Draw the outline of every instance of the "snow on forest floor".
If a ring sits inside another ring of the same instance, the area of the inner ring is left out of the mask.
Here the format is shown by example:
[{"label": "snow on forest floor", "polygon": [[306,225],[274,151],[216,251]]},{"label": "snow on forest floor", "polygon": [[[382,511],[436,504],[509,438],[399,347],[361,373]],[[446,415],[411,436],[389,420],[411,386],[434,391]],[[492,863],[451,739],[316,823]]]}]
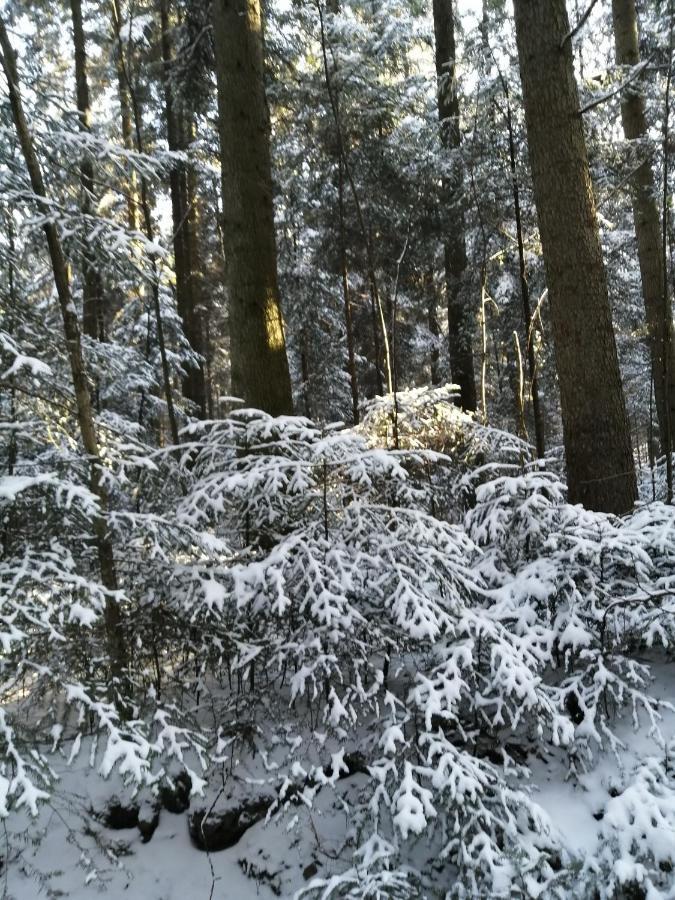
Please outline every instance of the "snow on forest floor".
[{"label": "snow on forest floor", "polygon": [[[631,709],[627,708],[610,724],[615,735],[623,745],[614,751],[605,746],[576,778],[569,778],[569,759],[552,748],[542,746],[543,752],[540,758],[528,760],[535,799],[548,814],[562,846],[580,862],[597,860],[606,844],[606,834],[619,826],[624,826],[623,848],[632,841],[631,835],[643,830],[639,823],[653,816],[652,798],[644,795],[646,764],[651,758],[663,763],[668,748],[671,753],[675,736],[675,711],[663,706],[658,738],[652,733],[646,716],[639,716],[637,727]],[[651,696],[667,704],[675,704],[673,662],[655,661],[644,659],[637,660],[651,666],[653,678],[649,692]],[[666,819],[658,823],[652,819],[651,825],[660,828],[665,825],[659,838],[669,846],[673,843],[673,819],[666,813]],[[617,863],[634,872],[633,861],[622,856],[615,846],[614,852]],[[631,892],[616,895],[626,899],[645,895]],[[647,833],[641,836],[646,844],[653,838]],[[674,897],[675,892],[659,896]],[[602,826],[611,819],[606,831]]]},{"label": "snow on forest floor", "polygon": [[[534,798],[546,811],[559,832],[562,844],[579,857],[594,856],[601,840],[601,822],[608,800],[630,783],[637,766],[650,756],[663,759],[664,751],[650,731],[649,724],[644,716],[640,717],[639,726],[635,729],[631,710],[625,708],[616,724],[615,733],[625,746],[618,757],[608,748],[602,749],[585,772],[580,772],[576,779],[567,779],[568,761],[566,756],[553,748],[542,745],[545,759],[529,759],[528,764],[532,772],[531,782],[535,794]],[[654,678],[650,692],[654,697],[675,705],[675,662],[653,664],[652,671]],[[675,711],[664,708],[660,725],[661,735],[666,745],[670,745],[675,735]]]},{"label": "snow on forest floor", "polygon": [[[114,796],[126,807],[132,796],[116,776],[103,780],[92,767],[84,744],[76,762],[69,766],[64,757],[51,763],[60,778],[50,801],[41,807],[37,821],[18,811],[4,835],[0,832],[0,848],[5,842],[5,856],[9,856],[10,866],[0,872],[0,896],[13,900],[40,898],[138,897],[152,900],[199,900],[203,898],[253,898],[290,897],[315,874],[325,874],[342,847],[349,820],[341,802],[365,784],[365,776],[357,775],[338,784],[336,791],[320,791],[311,810],[296,808],[279,821],[261,822],[248,829],[233,848],[208,854],[194,847],[188,832],[188,814],[198,808],[209,808],[220,793],[217,785],[192,798],[189,812],[174,814],[162,808],[158,826],[146,844],[137,828],[108,829],[90,811],[104,812]],[[258,795],[265,771],[258,753],[254,759],[240,759],[237,795]],[[313,862],[310,874],[302,875]]]},{"label": "snow on forest floor", "polygon": [[[58,789],[36,821],[18,814],[0,837],[10,864],[0,872],[0,892],[9,900],[67,897],[76,900],[98,896],[143,898],[147,900],[192,900],[291,897],[316,873],[322,878],[347,866],[338,862],[349,820],[348,800],[366,783],[363,774],[339,781],[334,793],[328,787],[318,794],[312,811],[294,806],[277,821],[259,822],[248,829],[234,847],[208,855],[194,847],[188,832],[188,814],[162,811],[156,832],[146,844],[136,828],[111,830],[89,815],[90,809],[103,810],[113,794],[124,798],[124,788],[112,780],[100,779],[84,751],[71,766],[57,756],[53,767],[60,777]],[[600,841],[603,813],[610,798],[629,784],[635,768],[649,756],[663,757],[663,752],[643,720],[635,731],[630,710],[616,724],[616,734],[625,744],[619,759],[607,748],[599,752],[588,771],[565,781],[569,761],[563,751],[542,743],[540,752],[527,759],[532,772],[531,785],[534,797],[548,813],[563,845],[575,856],[594,855]],[[673,663],[654,664],[653,696],[669,701],[673,699]],[[675,735],[675,712],[664,710],[661,731],[667,745]],[[243,759],[239,764],[254,793],[257,762]],[[193,798],[191,808],[208,805],[216,795],[215,786],[202,798]],[[439,886],[439,898],[448,886]]]}]

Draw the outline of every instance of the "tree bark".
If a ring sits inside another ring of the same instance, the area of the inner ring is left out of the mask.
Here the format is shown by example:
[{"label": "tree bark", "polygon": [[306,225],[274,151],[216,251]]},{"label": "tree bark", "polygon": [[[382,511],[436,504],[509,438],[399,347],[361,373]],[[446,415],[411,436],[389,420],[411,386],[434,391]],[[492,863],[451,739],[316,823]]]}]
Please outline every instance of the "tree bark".
[{"label": "tree bark", "polygon": [[[121,0],[111,0],[113,35],[113,40],[116,46],[115,60],[120,108],[120,119],[122,142],[126,150],[134,150],[131,106],[128,85],[130,77],[126,67],[127,63],[124,57],[122,31],[123,18]],[[132,167],[127,188],[127,218],[129,231],[135,231],[139,230],[138,183],[136,172]]]},{"label": "tree bark", "polygon": [[[195,167],[188,167],[186,174],[186,184],[188,208],[187,213],[189,226],[188,233],[188,247],[190,263],[191,304],[187,335],[193,348],[201,357],[200,366],[194,366],[188,371],[185,395],[194,402],[200,416],[206,417],[208,405],[206,371],[207,342],[205,320],[207,312],[206,294],[204,288],[204,270],[202,228],[202,207],[197,186],[197,173]],[[185,146],[189,145],[196,137],[195,117],[186,114],[183,119],[186,129]]]},{"label": "tree bark", "polygon": [[561,42],[570,29],[564,0],[514,0],[516,35],[533,183],[550,301],[560,395],[570,501],[601,511],[624,513],[632,507],[637,495],[632,449],[618,362],[594,200],[574,72],[571,41]]},{"label": "tree bark", "polygon": [[476,410],[476,391],[472,342],[472,323],[471,310],[461,294],[467,264],[463,202],[463,177],[459,154],[461,144],[459,99],[457,91],[455,58],[456,52],[452,0],[433,0],[436,69],[438,82],[438,109],[443,147],[456,158],[453,162],[453,176],[443,178],[443,204],[445,208],[447,228],[444,244],[444,261],[447,297],[448,333],[450,367],[452,380],[460,387],[460,401],[463,409]]},{"label": "tree bark", "polygon": [[[345,221],[344,170],[342,138],[340,123],[340,91],[333,78],[332,91],[334,106],[334,117],[338,133],[338,206],[340,267],[344,306],[345,326],[352,407],[353,425],[359,425],[359,393],[352,309],[347,264],[347,247]],[[328,0],[327,8],[334,17],[340,13],[340,0]],[[333,76],[338,72],[338,58],[334,53],[332,71]],[[327,87],[331,87],[331,78],[327,74]],[[325,35],[322,43],[325,45]],[[380,364],[376,361],[376,367]]]},{"label": "tree bark", "polygon": [[[516,152],[509,90],[507,81],[500,73],[506,107],[506,120],[508,136],[509,156],[517,240],[520,286],[526,345],[526,351],[535,435],[537,458],[543,459],[545,455],[545,444],[544,421],[539,395],[538,376],[534,344],[533,324],[525,259],[519,188],[516,164]],[[519,396],[519,416],[523,415],[523,400]]]},{"label": "tree bark", "polygon": [[343,163],[340,157],[338,163],[338,206],[340,249],[340,265],[344,307],[346,337],[348,357],[348,370],[350,381],[353,422],[354,426],[359,424],[359,395],[352,310],[347,264],[347,257],[344,200],[344,186]]},{"label": "tree bark", "polygon": [[249,405],[275,415],[292,413],[292,398],[283,324],[279,298],[269,135],[270,126],[264,86],[262,19],[259,0],[214,0],[212,5],[217,77],[223,201],[223,229],[226,252],[226,278],[230,309],[230,344],[232,391]]},{"label": "tree bark", "polygon": [[[392,387],[388,334],[384,318],[374,258],[372,232],[369,224],[367,225],[353,175],[345,142],[343,136],[339,103],[339,94],[334,87],[328,57],[328,45],[324,17],[320,0],[317,0],[317,10],[319,15],[322,53],[325,82],[335,126],[339,159],[351,193],[359,229],[362,239],[365,252],[368,278],[371,314],[375,372],[377,391],[381,397],[384,393],[384,383],[382,377],[382,367],[386,366],[388,374],[387,390],[391,393]],[[334,1],[332,7],[334,13],[337,6]],[[382,345],[380,341],[380,329],[382,329]]]},{"label": "tree bark", "polygon": [[[183,164],[176,164],[170,174],[170,188],[172,208],[174,257],[177,308],[181,318],[185,335],[193,351],[203,357],[204,353],[202,327],[197,286],[197,244],[194,183]],[[162,54],[164,66],[165,115],[169,150],[174,151],[185,150],[190,142],[191,134],[184,110],[174,96],[171,80],[171,70],[173,53],[170,36],[169,3],[165,0],[161,0],[160,6]],[[203,363],[196,366],[191,365],[182,383],[183,395],[192,402],[198,415],[203,418],[206,413],[205,385]]]},{"label": "tree bark", "polygon": [[[103,339],[102,290],[102,279],[96,266],[91,246],[86,245],[83,251],[82,260],[83,294],[83,313],[82,320],[84,334],[93,339]],[[84,33],[81,0],[70,0],[73,33],[77,106],[78,110],[80,131],[84,134],[88,134],[90,130],[90,99],[87,72],[86,46]],[[82,211],[85,216],[92,216],[94,209],[95,196],[94,187],[94,168],[91,156],[85,150],[80,163],[80,179],[82,190]]]},{"label": "tree bark", "polygon": [[[67,263],[55,224],[49,220],[44,225],[56,291],[63,323],[66,349],[70,367],[79,427],[84,448],[91,463],[90,488],[99,500],[100,514],[94,518],[93,525],[102,584],[111,593],[118,589],[112,542],[108,533],[105,515],[108,505],[108,496],[101,478],[100,457],[89,388],[82,352],[80,328],[70,289]],[[8,94],[14,123],[33,191],[37,197],[47,199],[46,188],[21,99],[15,52],[11,46],[3,19],[0,16],[0,61],[8,83]],[[115,691],[120,687],[127,663],[127,654],[122,631],[120,611],[116,600],[108,596],[104,615],[110,667]]]},{"label": "tree bark", "polygon": [[[152,297],[165,400],[172,443],[176,445],[180,444],[177,418],[173,398],[170,369],[165,339],[159,289],[159,271],[154,253],[151,260],[153,273],[152,288]],[[121,32],[121,12],[119,0],[113,0],[114,21],[116,25],[119,64],[127,97],[130,103],[135,137],[135,149],[140,154],[144,153],[144,146],[141,107],[137,92],[131,80],[129,58],[125,56]],[[140,176],[140,206],[143,216],[143,225],[146,236],[150,242],[154,242],[154,230],[146,177]],[[134,210],[138,206],[134,196]]]},{"label": "tree bark", "polygon": [[[666,309],[663,303],[664,274],[663,269],[661,219],[657,201],[657,189],[653,172],[653,155],[648,145],[648,126],[644,100],[639,81],[622,91],[621,110],[623,129],[626,140],[634,143],[638,150],[638,159],[631,159],[632,175],[632,207],[652,368],[655,373],[655,399],[662,449],[675,447],[675,343],[673,336],[671,297],[667,294]],[[635,0],[611,0],[617,65],[633,67],[640,63],[638,28]],[[664,350],[667,346],[669,359],[664,367]],[[664,372],[669,380],[667,387],[664,381]],[[671,409],[666,411],[666,396]]]},{"label": "tree bark", "polygon": [[437,295],[434,277],[434,271],[431,267],[428,272],[423,276],[423,281],[427,298],[427,323],[433,342],[430,353],[430,376],[432,385],[439,385],[441,381],[440,362],[440,358],[438,342],[441,332],[437,314]]}]

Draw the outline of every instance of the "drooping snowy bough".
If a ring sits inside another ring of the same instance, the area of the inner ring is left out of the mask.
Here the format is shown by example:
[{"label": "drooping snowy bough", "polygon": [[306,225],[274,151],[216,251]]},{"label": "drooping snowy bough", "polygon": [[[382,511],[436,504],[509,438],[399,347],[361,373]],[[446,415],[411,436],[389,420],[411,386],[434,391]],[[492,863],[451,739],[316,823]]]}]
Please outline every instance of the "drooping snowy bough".
[{"label": "drooping snowy bough", "polygon": [[[251,409],[185,428],[180,448],[153,450],[109,423],[104,461],[111,506],[107,518],[121,575],[117,596],[130,663],[120,706],[109,703],[102,615],[107,595],[95,579],[87,521],[98,512],[77,456],[17,453],[12,476],[0,477],[4,553],[0,561],[2,681],[0,816],[26,805],[34,812],[51,791],[49,752],[75,758],[84,746],[103,777],[116,770],[140,790],[159,792],[175,758],[188,770],[194,793],[208,784],[244,782],[252,760],[261,761],[266,817],[303,829],[319,797],[350,784],[338,800],[348,812],[329,874],[312,879],[300,894],[315,897],[525,896],[615,895],[621,885],[634,884],[658,897],[670,891],[675,813],[666,736],[659,731],[664,705],[650,694],[649,660],[673,642],[675,510],[661,504],[644,505],[622,520],[567,505],[563,482],[516,438],[479,426],[451,405],[452,392],[436,388],[377,401],[359,429],[321,428],[302,418],[272,418]],[[572,780],[592,768],[600,752],[623,752],[616,725],[626,713],[654,735],[654,755],[606,807],[601,848],[585,860],[570,850],[526,784],[531,762],[541,757],[558,760]]]}]

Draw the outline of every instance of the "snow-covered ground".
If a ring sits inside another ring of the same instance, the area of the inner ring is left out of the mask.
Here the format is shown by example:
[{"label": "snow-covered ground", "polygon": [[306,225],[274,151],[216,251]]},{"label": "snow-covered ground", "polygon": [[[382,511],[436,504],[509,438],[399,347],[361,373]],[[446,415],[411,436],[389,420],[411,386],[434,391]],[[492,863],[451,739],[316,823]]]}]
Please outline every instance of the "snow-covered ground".
[{"label": "snow-covered ground", "polygon": [[[366,782],[365,775],[357,774],[319,791],[311,811],[301,805],[287,809],[280,817],[252,825],[232,848],[208,854],[196,848],[188,833],[188,811],[176,815],[163,809],[154,836],[145,844],[137,828],[112,830],[91,815],[91,810],[103,811],[113,795],[128,799],[118,781],[101,779],[83,751],[69,767],[64,754],[52,760],[60,778],[52,801],[42,808],[38,819],[17,815],[0,837],[10,864],[3,867],[0,885],[4,897],[25,900],[64,897],[80,900],[97,896],[143,898],[147,900],[189,900],[291,897],[315,877],[325,877],[348,866],[349,856],[340,857],[350,823],[349,804]],[[663,760],[666,752],[643,721],[635,731],[631,713],[626,711],[614,730],[625,746],[617,757],[609,748],[600,749],[577,778],[565,778],[570,762],[564,751],[543,743],[528,757],[534,798],[548,814],[562,845],[580,861],[597,856],[607,838],[607,813],[633,790],[633,801],[640,805],[640,788],[635,775],[650,756]],[[654,665],[653,695],[667,701],[672,700],[675,664],[662,662]],[[260,788],[251,774],[265,769],[254,756],[239,763],[240,776],[226,782],[253,796]],[[675,842],[675,818],[662,807],[665,817],[658,824],[661,840]],[[675,736],[675,713],[665,708],[660,730],[667,745]],[[191,810],[210,805],[220,792],[214,784],[203,797],[192,797]],[[439,897],[449,885],[439,886]]]},{"label": "snow-covered ground", "polygon": [[[588,772],[579,772],[576,778],[567,778],[568,760],[564,754],[542,745],[542,758],[527,760],[532,772],[532,782],[536,800],[547,812],[560,835],[562,844],[580,858],[596,856],[604,840],[603,822],[609,803],[626,792],[625,788],[634,783],[636,770],[648,759],[655,757],[663,761],[666,755],[660,740],[650,733],[650,724],[642,716],[636,730],[631,710],[624,710],[622,716],[615,724],[615,733],[625,746],[617,754],[605,747],[597,752],[594,759],[588,762]],[[669,663],[656,663],[651,667],[654,678],[652,689],[653,696],[668,703],[675,703],[675,662]],[[675,738],[675,712],[664,706],[662,710],[663,719],[660,725],[661,736],[667,747]],[[671,838],[675,841],[675,819],[671,819]]]},{"label": "snow-covered ground", "polygon": [[[233,847],[209,854],[197,848],[189,835],[189,815],[199,809],[212,809],[216,815],[234,795],[234,803],[266,794],[265,773],[270,772],[269,782],[275,782],[275,763],[263,753],[241,758],[234,772],[191,797],[189,810],[177,814],[162,808],[156,830],[146,843],[137,827],[109,828],[102,820],[112,801],[126,808],[134,804],[147,809],[152,799],[151,794],[133,796],[116,773],[104,780],[96,770],[101,758],[91,755],[92,744],[84,742],[76,761],[68,765],[68,748],[49,758],[57,778],[51,800],[40,806],[37,819],[17,810],[0,839],[10,864],[0,873],[0,896],[17,900],[51,897],[87,898],[95,896],[146,898],[150,900],[184,900],[191,898],[247,898],[291,897],[313,878],[347,866],[335,862],[345,847],[344,837],[349,827],[349,805],[368,779],[360,773],[319,791],[310,810],[300,803],[250,827]],[[280,748],[279,760],[288,756],[288,748]]]}]

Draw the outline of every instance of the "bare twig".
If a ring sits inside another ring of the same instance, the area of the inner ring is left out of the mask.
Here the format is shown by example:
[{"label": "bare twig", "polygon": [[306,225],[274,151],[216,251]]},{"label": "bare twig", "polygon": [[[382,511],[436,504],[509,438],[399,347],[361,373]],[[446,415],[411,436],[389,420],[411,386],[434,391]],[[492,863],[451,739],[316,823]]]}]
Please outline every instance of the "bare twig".
[{"label": "bare twig", "polygon": [[582,115],[614,97],[619,94],[642,74],[650,63],[648,58],[632,68],[630,73],[627,78],[623,81],[614,89],[603,94],[581,107],[578,114]]},{"label": "bare twig", "polygon": [[592,0],[589,6],[583,14],[576,25],[562,38],[560,45],[560,50],[562,50],[567,42],[568,41],[573,39],[579,31],[583,28],[598,0]]}]

